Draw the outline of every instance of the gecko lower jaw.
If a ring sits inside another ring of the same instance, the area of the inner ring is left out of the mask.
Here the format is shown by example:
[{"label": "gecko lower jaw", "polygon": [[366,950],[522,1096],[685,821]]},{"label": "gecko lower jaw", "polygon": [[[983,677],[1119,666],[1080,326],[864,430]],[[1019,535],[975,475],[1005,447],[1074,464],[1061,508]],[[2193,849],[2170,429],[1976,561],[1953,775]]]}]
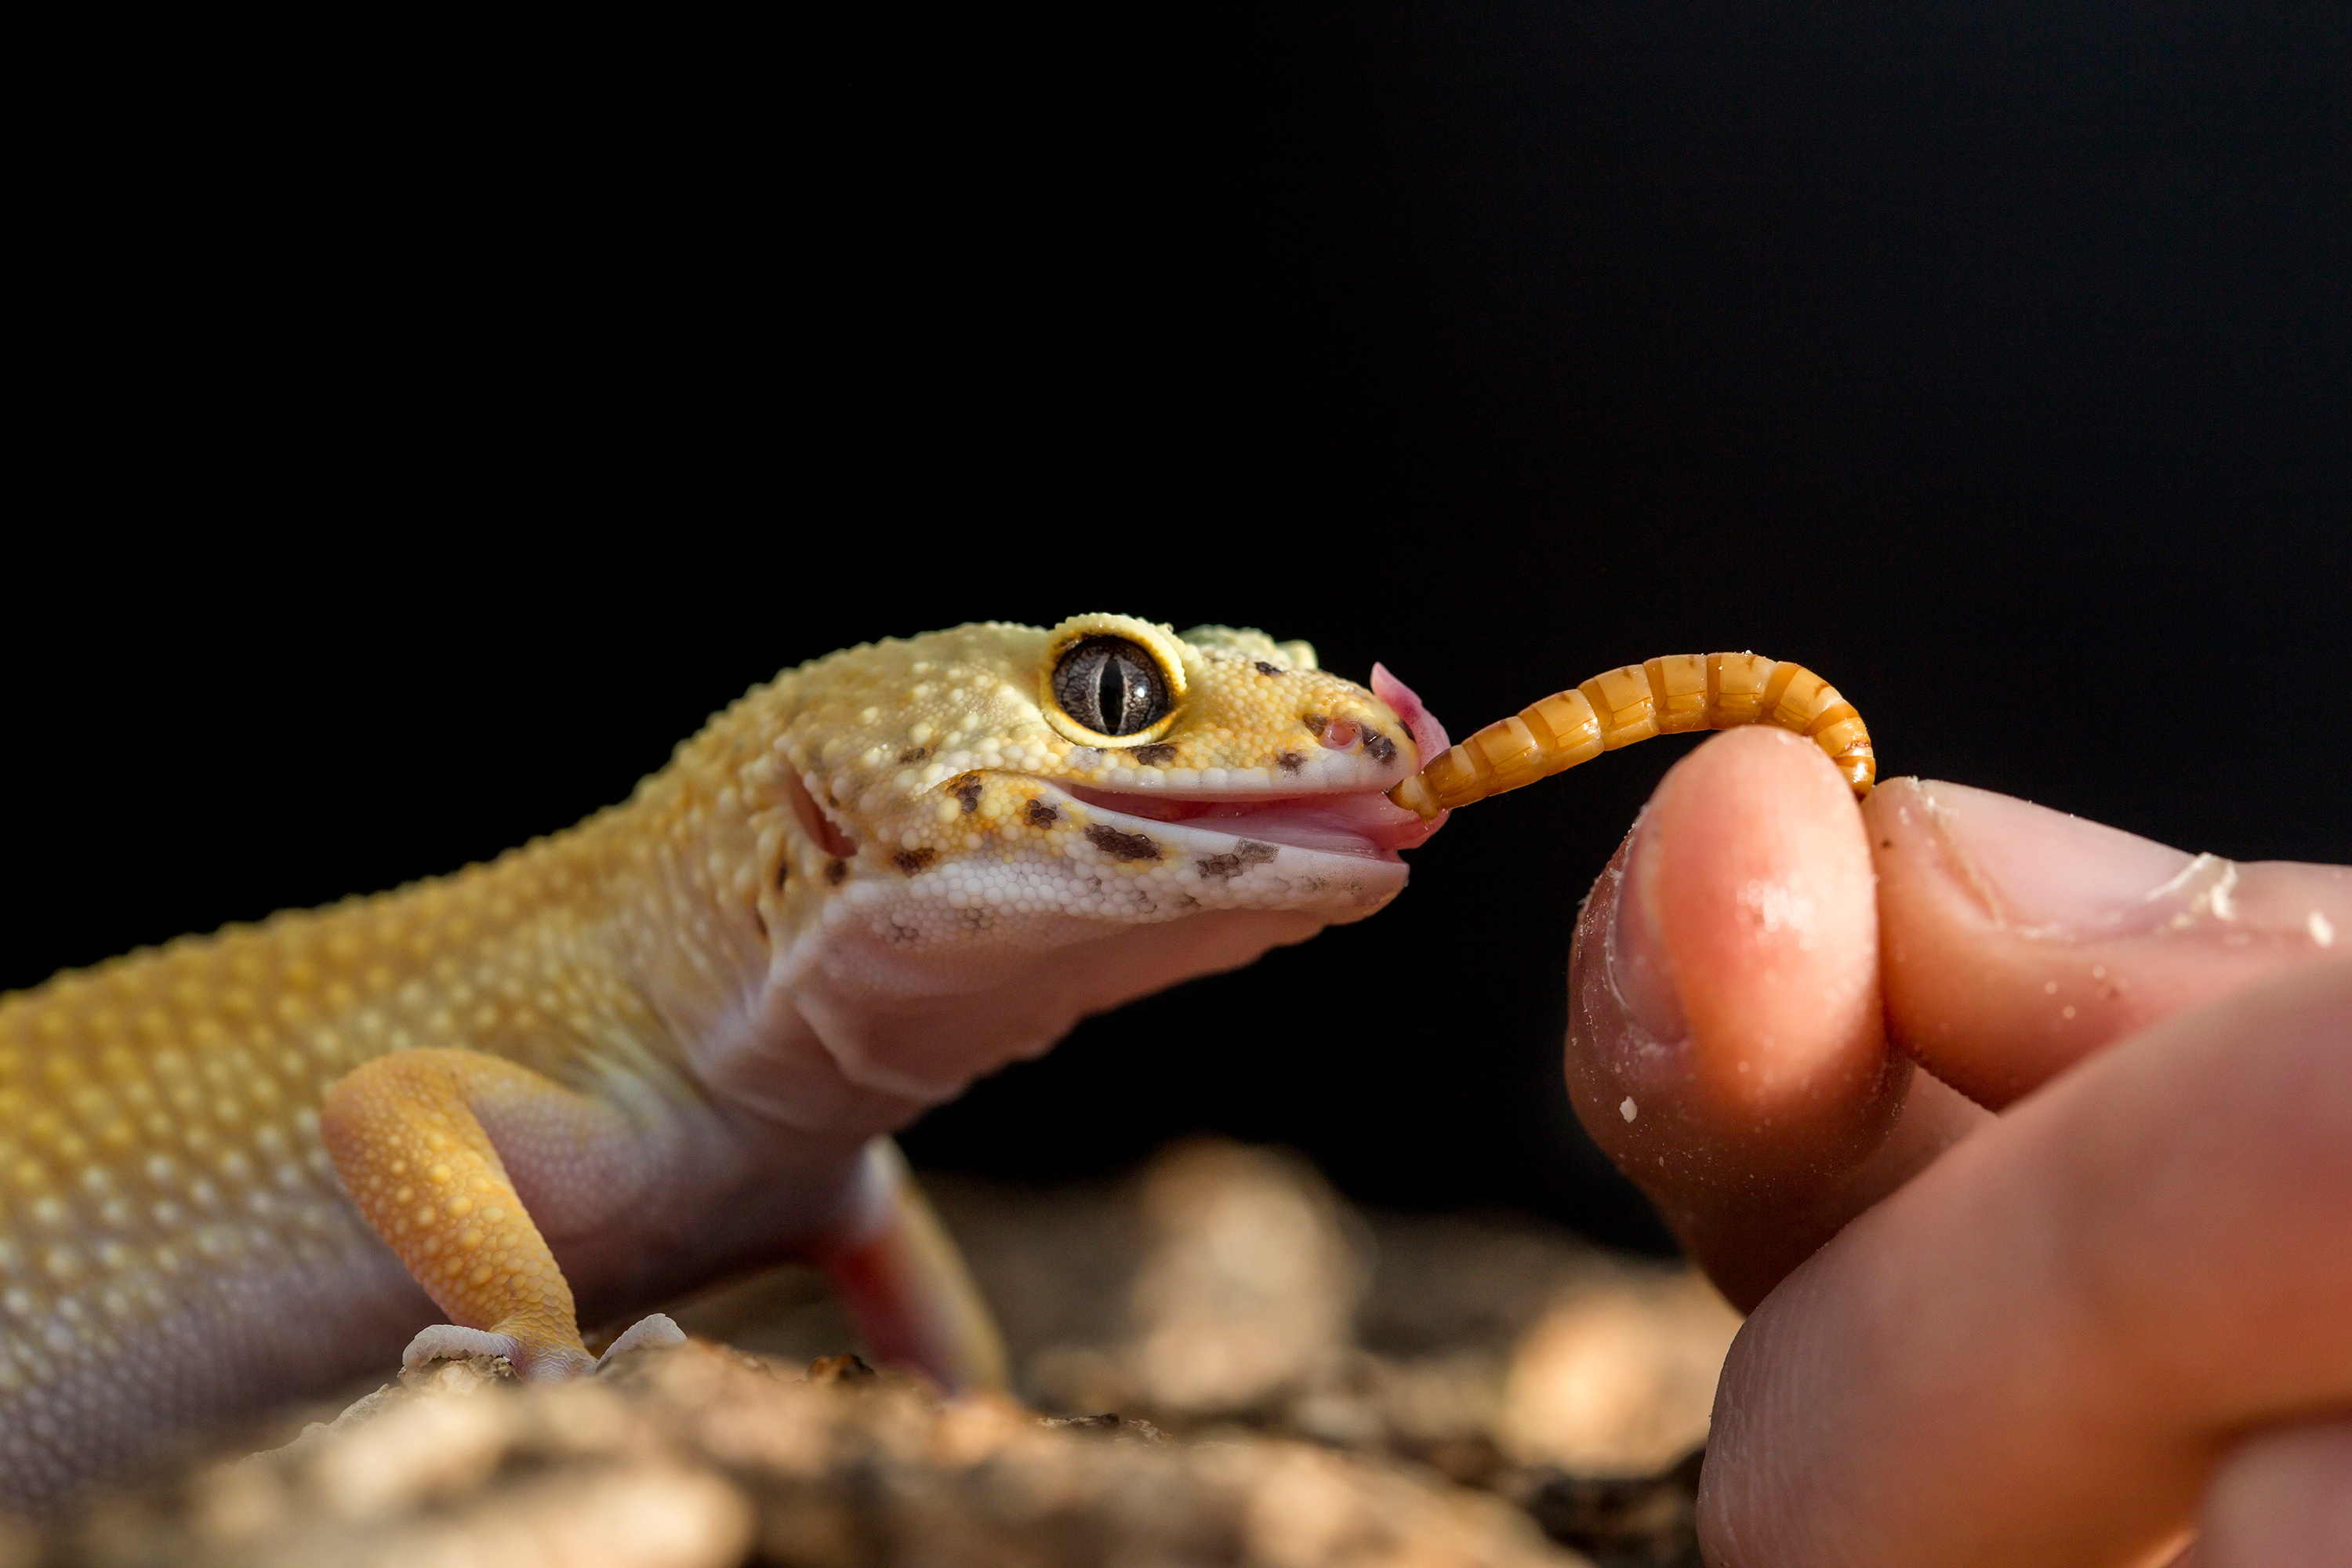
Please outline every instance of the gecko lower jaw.
[{"label": "gecko lower jaw", "polygon": [[1141,824],[1156,823],[1271,845],[1394,862],[1400,850],[1417,847],[1432,835],[1442,821],[1427,821],[1387,800],[1379,790],[1278,796],[1172,799],[1160,795],[1131,794],[1055,782],[1050,785],[1096,812],[1116,814]]}]

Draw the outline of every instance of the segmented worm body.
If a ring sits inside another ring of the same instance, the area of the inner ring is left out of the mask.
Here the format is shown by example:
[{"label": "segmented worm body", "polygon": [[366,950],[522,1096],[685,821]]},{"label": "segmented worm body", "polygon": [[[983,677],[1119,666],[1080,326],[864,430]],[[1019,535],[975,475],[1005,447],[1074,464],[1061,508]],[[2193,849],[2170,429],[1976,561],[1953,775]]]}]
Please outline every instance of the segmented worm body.
[{"label": "segmented worm body", "polygon": [[1801,666],[1746,652],[1665,657],[1613,669],[1536,702],[1445,751],[1389,793],[1389,799],[1427,818],[1562,772],[1603,752],[1659,734],[1769,723],[1813,741],[1830,756],[1859,798],[1867,795],[1875,780],[1875,758],[1866,728],[1856,710],[1820,677]]}]

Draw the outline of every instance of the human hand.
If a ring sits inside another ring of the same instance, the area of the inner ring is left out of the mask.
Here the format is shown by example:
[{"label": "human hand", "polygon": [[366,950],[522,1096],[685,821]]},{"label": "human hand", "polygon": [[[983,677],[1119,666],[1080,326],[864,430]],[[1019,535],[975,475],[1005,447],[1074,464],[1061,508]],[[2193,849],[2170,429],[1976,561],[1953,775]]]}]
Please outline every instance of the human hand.
[{"label": "human hand", "polygon": [[1725,1368],[1700,1496],[1703,1548],[1717,1568],[1798,1564],[2125,1563],[2162,1558],[2201,1507],[2198,1568],[2352,1562],[2352,871],[2288,863],[2231,865],[1971,788],[1902,779],[1881,787],[1860,810],[1818,749],[1776,731],[1750,728],[1715,738],[1672,770],[1581,915],[1572,961],[1568,1079],[1578,1116],[1748,1319]]}]

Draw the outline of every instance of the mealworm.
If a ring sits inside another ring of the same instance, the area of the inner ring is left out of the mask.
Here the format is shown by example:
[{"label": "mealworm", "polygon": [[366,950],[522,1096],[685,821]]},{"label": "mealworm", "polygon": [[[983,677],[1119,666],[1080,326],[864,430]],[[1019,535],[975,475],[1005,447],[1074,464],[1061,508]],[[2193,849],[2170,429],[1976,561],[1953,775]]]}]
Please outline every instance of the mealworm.
[{"label": "mealworm", "polygon": [[1670,656],[1613,669],[1542,700],[1454,744],[1388,793],[1388,798],[1425,818],[1538,781],[1607,752],[1660,734],[1768,723],[1812,740],[1827,753],[1860,799],[1868,795],[1875,780],[1875,756],[1859,712],[1820,677],[1801,666],[1749,653]]}]

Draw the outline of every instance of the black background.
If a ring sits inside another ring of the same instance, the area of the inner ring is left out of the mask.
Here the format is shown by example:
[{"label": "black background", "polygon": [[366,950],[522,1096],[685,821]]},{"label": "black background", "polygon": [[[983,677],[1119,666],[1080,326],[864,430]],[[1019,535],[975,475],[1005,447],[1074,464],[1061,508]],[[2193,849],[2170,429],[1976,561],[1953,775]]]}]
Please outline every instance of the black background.
[{"label": "black background", "polygon": [[[772,35],[434,46],[368,72],[336,53],[149,100],[131,89],[61,108],[33,140],[45,189],[20,215],[20,450],[8,579],[5,986],[173,934],[454,868],[619,798],[709,711],[775,670],[849,642],[983,617],[1045,624],[1096,607],[1308,637],[1346,675],[1384,659],[1460,734],[1601,668],[1662,652],[1754,647],[1822,670],[1868,716],[1885,771],[1963,779],[2231,857],[2350,860],[2347,200],[2345,14],[2257,5],[1806,7],[1521,5],[858,17]],[[915,1129],[917,1162],[1041,1179],[1112,1170],[1197,1127],[1303,1148],[1360,1198],[1408,1207],[1520,1206],[1639,1246],[1660,1232],[1572,1127],[1557,1070],[1574,906],[1682,741],[1663,741],[1465,814],[1416,858],[1413,888],[1382,917],[1099,1020]]]}]

